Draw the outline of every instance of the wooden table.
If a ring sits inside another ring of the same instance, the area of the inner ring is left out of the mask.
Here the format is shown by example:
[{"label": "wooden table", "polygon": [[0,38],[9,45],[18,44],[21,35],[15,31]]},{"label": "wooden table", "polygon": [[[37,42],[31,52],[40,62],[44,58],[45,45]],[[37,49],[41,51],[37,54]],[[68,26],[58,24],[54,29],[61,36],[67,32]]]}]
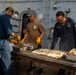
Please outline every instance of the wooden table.
[{"label": "wooden table", "polygon": [[73,61],[66,60],[66,58],[57,59],[44,56],[35,54],[32,54],[30,50],[28,50],[24,52],[14,51],[13,50],[12,54],[14,58],[19,58],[27,60],[36,62],[49,65],[55,67],[62,68],[67,70],[70,71],[70,75],[74,75],[76,70],[75,62]]}]

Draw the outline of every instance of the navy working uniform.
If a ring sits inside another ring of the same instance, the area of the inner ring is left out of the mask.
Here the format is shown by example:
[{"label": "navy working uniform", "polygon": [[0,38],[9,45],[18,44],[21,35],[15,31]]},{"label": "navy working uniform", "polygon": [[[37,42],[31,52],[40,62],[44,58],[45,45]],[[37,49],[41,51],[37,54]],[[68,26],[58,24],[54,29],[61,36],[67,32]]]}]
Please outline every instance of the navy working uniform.
[{"label": "navy working uniform", "polygon": [[72,48],[76,48],[76,24],[75,23],[71,18],[67,17],[65,18],[67,19],[65,25],[64,26],[60,24],[62,23],[58,22],[56,23],[54,28],[53,37],[52,48],[54,48],[58,40],[58,38],[60,38],[59,45],[59,50],[68,51],[72,49]]},{"label": "navy working uniform", "polygon": [[[8,15],[4,12],[3,11],[0,15],[0,52],[1,56],[0,63],[0,69],[2,66],[3,74],[4,75],[10,75],[10,71],[11,59],[11,53],[9,44],[8,39],[9,37],[12,33],[12,27],[10,23],[10,19]],[[1,75],[2,75],[1,71],[0,70]]]}]

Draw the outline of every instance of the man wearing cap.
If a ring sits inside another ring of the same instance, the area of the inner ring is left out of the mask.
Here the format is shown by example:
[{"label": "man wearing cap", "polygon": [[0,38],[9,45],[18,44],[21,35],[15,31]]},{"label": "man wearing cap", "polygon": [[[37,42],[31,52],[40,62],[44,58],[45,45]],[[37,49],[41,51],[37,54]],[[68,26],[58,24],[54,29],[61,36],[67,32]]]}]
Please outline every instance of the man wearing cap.
[{"label": "man wearing cap", "polygon": [[[44,35],[44,31],[45,31],[41,23],[36,19],[37,13],[36,12],[32,10],[32,12],[31,10],[27,16],[28,16],[30,20],[30,24],[29,22],[26,28],[26,33],[24,37],[21,42],[24,43],[22,42],[26,41],[27,36],[28,38],[28,42],[31,43],[38,44],[38,47],[41,48],[41,41]],[[35,64],[36,63],[32,62],[32,68],[31,66],[30,72],[34,71],[35,69]],[[43,73],[43,69],[41,64],[40,63],[39,75],[41,75]]]}]

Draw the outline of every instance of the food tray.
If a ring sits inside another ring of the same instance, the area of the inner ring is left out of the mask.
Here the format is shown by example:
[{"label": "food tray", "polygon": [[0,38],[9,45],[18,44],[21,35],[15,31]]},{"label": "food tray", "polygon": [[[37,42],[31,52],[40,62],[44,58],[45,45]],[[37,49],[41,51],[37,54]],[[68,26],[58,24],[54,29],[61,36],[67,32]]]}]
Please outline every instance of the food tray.
[{"label": "food tray", "polygon": [[13,46],[13,50],[16,51],[26,51],[27,49],[26,45],[25,47],[19,47]]},{"label": "food tray", "polygon": [[22,47],[21,46],[20,51],[26,51],[27,49],[27,47]]},{"label": "food tray", "polygon": [[66,55],[66,58],[67,60],[76,61],[76,56],[74,55]]},{"label": "food tray", "polygon": [[28,44],[24,44],[26,45],[28,50],[33,50],[38,49],[38,45],[36,44],[30,43],[26,43]]}]

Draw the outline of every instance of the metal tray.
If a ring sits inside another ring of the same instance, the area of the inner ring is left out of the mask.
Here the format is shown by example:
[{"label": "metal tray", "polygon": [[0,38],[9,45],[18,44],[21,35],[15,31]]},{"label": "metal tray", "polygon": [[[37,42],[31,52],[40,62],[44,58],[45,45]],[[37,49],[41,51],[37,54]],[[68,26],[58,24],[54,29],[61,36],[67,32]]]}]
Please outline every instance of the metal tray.
[{"label": "metal tray", "polygon": [[26,45],[25,47],[19,47],[13,46],[13,51],[18,51],[22,52],[27,50],[27,49]]},{"label": "metal tray", "polygon": [[67,60],[76,61],[76,56],[74,55],[66,55],[66,58]]},{"label": "metal tray", "polygon": [[36,44],[30,43],[25,44],[27,45],[27,49],[29,50],[33,50],[38,49],[38,45]]}]

